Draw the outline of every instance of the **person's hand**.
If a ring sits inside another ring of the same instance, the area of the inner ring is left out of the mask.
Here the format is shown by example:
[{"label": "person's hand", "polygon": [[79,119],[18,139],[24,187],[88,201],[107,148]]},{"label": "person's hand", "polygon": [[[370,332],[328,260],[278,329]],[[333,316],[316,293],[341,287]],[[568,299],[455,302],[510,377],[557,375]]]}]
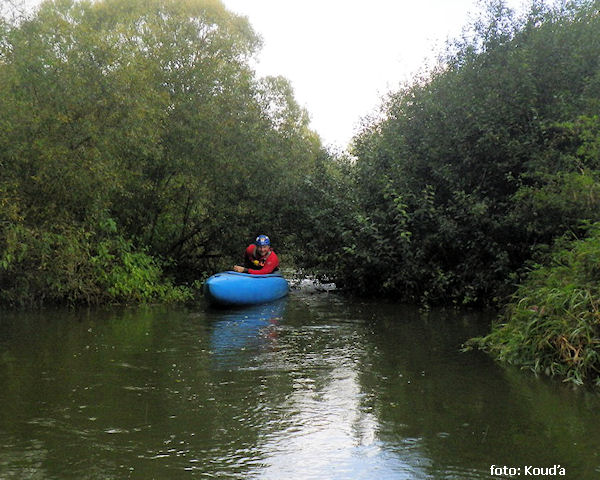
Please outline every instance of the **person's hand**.
[{"label": "person's hand", "polygon": [[236,265],[233,268],[234,271],[239,273],[243,273],[244,272],[244,268],[240,266]]}]

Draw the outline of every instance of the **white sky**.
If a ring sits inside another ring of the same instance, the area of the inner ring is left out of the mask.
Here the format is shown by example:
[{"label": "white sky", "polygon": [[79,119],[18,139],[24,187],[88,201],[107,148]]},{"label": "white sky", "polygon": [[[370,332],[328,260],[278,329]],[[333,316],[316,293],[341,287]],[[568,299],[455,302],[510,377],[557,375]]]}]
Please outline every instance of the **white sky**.
[{"label": "white sky", "polygon": [[[441,51],[446,40],[457,36],[478,10],[476,0],[222,0],[229,10],[248,17],[253,27],[263,38],[264,46],[258,58],[257,72],[259,76],[282,75],[291,81],[297,101],[309,111],[312,128],[318,132],[325,144],[345,149],[359,125],[360,119],[375,110],[384,94],[410,79]],[[507,4],[512,8],[520,7],[523,0],[508,0]]]}]

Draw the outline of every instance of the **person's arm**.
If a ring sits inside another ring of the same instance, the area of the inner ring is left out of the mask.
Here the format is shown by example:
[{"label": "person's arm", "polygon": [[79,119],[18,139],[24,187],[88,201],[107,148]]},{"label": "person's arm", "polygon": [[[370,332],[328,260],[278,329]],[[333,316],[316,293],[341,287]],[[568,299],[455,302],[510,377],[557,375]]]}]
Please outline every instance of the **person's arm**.
[{"label": "person's arm", "polygon": [[[244,261],[247,265],[248,264],[252,263],[254,252],[255,246],[253,245],[249,245],[244,252]],[[235,265],[233,268],[234,271],[240,273],[248,273],[248,268],[247,268],[243,266]]]}]

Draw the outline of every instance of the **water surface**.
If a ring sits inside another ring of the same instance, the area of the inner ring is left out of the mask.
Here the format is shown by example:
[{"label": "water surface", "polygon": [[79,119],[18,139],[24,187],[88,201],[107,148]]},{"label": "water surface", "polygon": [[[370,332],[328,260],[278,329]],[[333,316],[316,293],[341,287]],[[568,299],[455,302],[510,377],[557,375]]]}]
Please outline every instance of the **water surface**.
[{"label": "water surface", "polygon": [[491,473],[490,466],[519,468],[522,477],[526,467],[547,468],[560,464],[569,479],[600,478],[600,401],[597,395],[513,369],[501,367],[479,352],[460,353],[460,345],[468,338],[485,332],[491,316],[479,312],[436,311],[426,313],[396,304],[345,300],[333,294],[297,293],[278,303],[255,308],[218,310],[202,306],[184,309],[147,308],[128,310],[0,314],[0,479],[174,479],[197,478],[240,479],[483,479],[512,477]]}]

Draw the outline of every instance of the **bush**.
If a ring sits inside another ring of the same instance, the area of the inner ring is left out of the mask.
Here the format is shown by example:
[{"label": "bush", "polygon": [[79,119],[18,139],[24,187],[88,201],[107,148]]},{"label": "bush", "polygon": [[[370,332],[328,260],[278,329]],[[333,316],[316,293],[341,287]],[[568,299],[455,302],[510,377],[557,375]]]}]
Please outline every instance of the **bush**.
[{"label": "bush", "polygon": [[550,375],[557,375],[577,384],[590,383],[600,387],[600,223],[594,223],[589,229],[589,235],[584,239],[558,243],[547,264],[535,266],[518,289],[501,320],[486,337],[471,340],[468,345],[484,349],[500,360]]},{"label": "bush", "polygon": [[48,304],[67,304],[71,305],[111,303],[184,301],[192,296],[188,288],[175,287],[169,279],[165,279],[159,262],[117,234],[114,222],[110,221],[96,233],[79,228],[59,229],[52,231],[28,228],[21,225],[9,225],[0,231],[0,303],[11,306],[30,306]]}]

